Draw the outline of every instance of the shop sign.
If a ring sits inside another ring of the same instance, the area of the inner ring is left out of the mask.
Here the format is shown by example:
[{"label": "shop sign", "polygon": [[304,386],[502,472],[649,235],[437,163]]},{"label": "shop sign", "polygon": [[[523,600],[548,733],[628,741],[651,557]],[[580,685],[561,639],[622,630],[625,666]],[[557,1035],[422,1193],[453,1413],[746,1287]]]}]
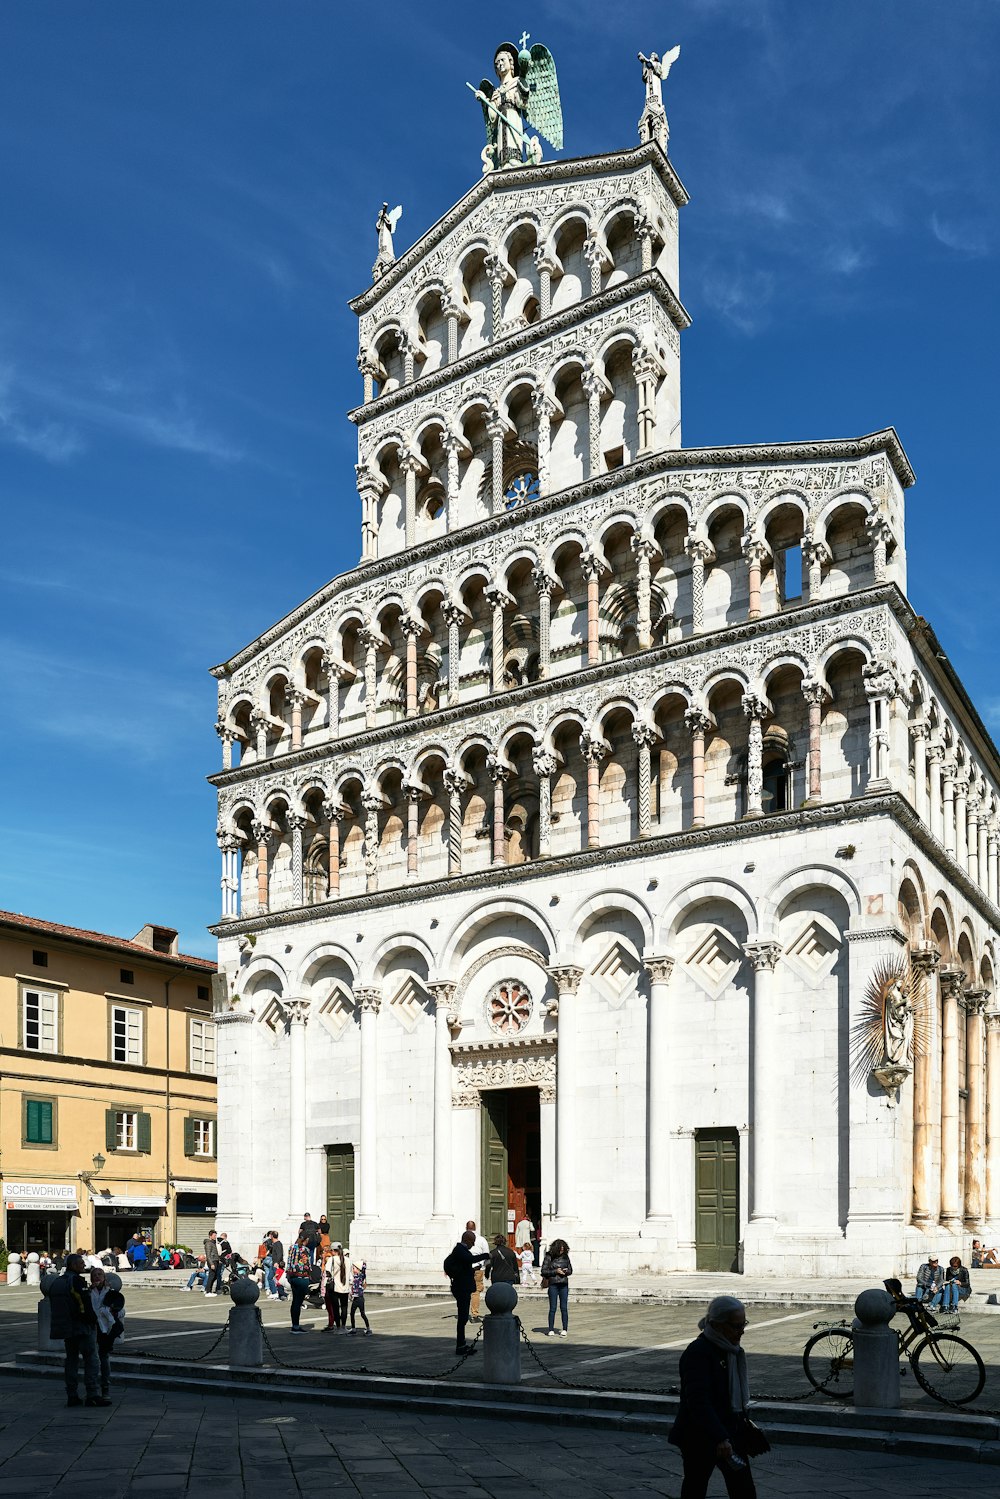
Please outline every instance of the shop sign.
[{"label": "shop sign", "polygon": [[3,1185],[3,1198],[8,1209],[20,1210],[77,1211],[76,1189],[72,1184],[37,1182],[26,1183],[4,1180]]}]

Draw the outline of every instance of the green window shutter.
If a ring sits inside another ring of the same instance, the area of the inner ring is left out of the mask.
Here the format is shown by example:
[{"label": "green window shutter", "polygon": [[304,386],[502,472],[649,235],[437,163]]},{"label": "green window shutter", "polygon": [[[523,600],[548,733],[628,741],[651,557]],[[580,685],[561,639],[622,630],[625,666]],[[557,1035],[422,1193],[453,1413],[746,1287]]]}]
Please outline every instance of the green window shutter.
[{"label": "green window shutter", "polygon": [[195,1153],[195,1128],[193,1118],[187,1117],[184,1121],[184,1154],[188,1157],[193,1157]]},{"label": "green window shutter", "polygon": [[140,1153],[151,1153],[151,1118],[148,1113],[142,1112],[137,1115],[137,1148]]},{"label": "green window shutter", "polygon": [[26,1113],[26,1138],[28,1143],[48,1145],[53,1144],[53,1104],[47,1100],[27,1100]]},{"label": "green window shutter", "polygon": [[115,1110],[111,1109],[105,1111],[106,1131],[106,1149],[110,1152],[116,1151],[117,1146],[117,1129],[116,1120],[117,1116]]}]

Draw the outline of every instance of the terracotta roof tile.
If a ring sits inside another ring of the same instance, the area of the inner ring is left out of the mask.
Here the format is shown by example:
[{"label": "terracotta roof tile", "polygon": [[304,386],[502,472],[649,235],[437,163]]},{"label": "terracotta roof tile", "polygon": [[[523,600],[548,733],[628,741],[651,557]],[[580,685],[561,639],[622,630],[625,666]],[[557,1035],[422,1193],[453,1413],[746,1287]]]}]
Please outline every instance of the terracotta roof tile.
[{"label": "terracotta roof tile", "polygon": [[6,925],[22,928],[28,932],[96,944],[162,962],[168,962],[203,968],[207,973],[216,971],[216,963],[212,960],[184,954],[172,954],[159,952],[131,939],[126,939],[87,929],[47,921],[17,913],[0,910],[0,927]]}]

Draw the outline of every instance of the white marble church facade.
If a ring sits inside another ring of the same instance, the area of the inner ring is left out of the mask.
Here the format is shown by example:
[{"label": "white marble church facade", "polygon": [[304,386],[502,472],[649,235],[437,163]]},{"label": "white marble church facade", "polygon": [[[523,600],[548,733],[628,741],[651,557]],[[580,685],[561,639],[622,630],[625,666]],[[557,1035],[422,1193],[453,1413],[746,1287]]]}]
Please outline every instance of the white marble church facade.
[{"label": "white marble church facade", "polygon": [[[357,409],[363,558],[216,670],[224,767],[217,776],[224,908],[216,930],[227,998],[219,1006],[220,1219],[243,1244],[325,1208],[334,1161],[338,1212],[372,1268],[436,1267],[466,1217],[502,1219],[518,1191],[585,1270],[733,1268],[787,1274],[902,1270],[930,1251],[967,1251],[969,1232],[1000,1223],[1000,1018],[995,1001],[1000,767],[994,747],[929,627],[906,601],[904,494],[914,476],[893,430],[844,441],[694,450],[681,447],[678,215],[687,197],[658,141],[622,153],[491,173],[357,299],[363,402]],[[908,949],[930,988],[930,1046],[895,1090],[852,1069],[851,1036],[871,969]]]}]

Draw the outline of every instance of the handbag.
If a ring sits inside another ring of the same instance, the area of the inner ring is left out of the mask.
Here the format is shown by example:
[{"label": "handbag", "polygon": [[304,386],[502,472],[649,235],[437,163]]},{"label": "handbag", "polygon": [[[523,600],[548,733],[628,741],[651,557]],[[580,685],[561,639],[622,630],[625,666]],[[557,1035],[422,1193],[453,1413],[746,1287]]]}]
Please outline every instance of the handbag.
[{"label": "handbag", "polygon": [[540,1281],[540,1285],[543,1290],[548,1288],[550,1283],[548,1276],[542,1276]]},{"label": "handbag", "polygon": [[741,1420],[740,1445],[748,1458],[760,1457],[771,1451],[771,1444],[764,1431],[748,1416],[744,1415]]}]

